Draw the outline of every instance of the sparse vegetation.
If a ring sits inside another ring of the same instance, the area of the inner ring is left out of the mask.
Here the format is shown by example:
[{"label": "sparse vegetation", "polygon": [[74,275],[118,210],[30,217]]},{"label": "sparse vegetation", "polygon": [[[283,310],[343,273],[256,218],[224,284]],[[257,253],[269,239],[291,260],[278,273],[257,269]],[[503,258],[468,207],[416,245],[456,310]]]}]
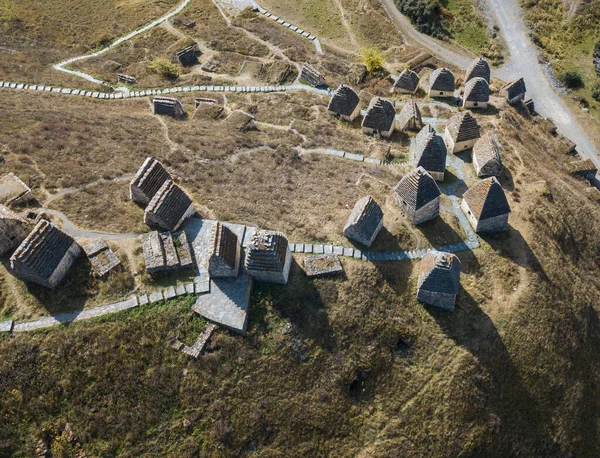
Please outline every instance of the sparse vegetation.
[{"label": "sparse vegetation", "polygon": [[384,60],[379,50],[371,48],[361,50],[361,58],[360,62],[364,65],[369,73],[373,73],[377,72],[383,68]]}]

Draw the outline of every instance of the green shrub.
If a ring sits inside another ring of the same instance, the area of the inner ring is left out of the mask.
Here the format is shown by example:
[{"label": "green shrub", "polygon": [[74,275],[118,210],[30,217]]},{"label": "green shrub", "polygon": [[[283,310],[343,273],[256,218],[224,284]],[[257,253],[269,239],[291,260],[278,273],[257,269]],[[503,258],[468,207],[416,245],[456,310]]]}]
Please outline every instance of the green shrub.
[{"label": "green shrub", "polygon": [[411,21],[420,32],[439,38],[444,38],[448,36],[447,32],[444,28],[442,22],[442,13],[440,5],[437,0],[394,0],[400,11],[411,19]]},{"label": "green shrub", "polygon": [[584,83],[581,74],[576,70],[568,70],[562,75],[561,80],[566,87],[570,89],[578,89],[584,87]]},{"label": "green shrub", "polygon": [[361,52],[361,61],[365,66],[368,72],[371,73],[376,72],[382,69],[384,60],[379,50],[372,48],[368,49],[363,49]]},{"label": "green shrub", "polygon": [[592,90],[592,96],[596,101],[600,101],[600,83],[596,83]]},{"label": "green shrub", "polygon": [[165,58],[157,58],[149,64],[148,68],[158,74],[165,78],[174,79],[178,77],[180,73],[178,66],[174,64]]}]

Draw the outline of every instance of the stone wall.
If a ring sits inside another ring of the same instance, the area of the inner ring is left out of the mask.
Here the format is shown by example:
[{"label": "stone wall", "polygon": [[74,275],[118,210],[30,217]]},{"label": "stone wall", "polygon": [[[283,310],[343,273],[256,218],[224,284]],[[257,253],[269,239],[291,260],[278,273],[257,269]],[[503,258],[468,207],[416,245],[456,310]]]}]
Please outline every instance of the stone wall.
[{"label": "stone wall", "polygon": [[417,299],[422,302],[427,304],[447,310],[454,311],[455,307],[456,296],[452,294],[427,291],[419,289],[417,293]]},{"label": "stone wall", "polygon": [[455,144],[453,140],[450,136],[446,131],[445,138],[448,152],[454,154],[454,153],[464,151],[473,148],[478,138],[470,140],[459,142]]},{"label": "stone wall", "polygon": [[40,284],[48,288],[53,289],[62,281],[68,272],[71,267],[79,256],[81,252],[80,246],[74,241],[69,250],[65,254],[60,262],[52,274],[48,279],[47,282],[37,282]]},{"label": "stone wall", "polygon": [[377,131],[371,128],[366,127],[362,127],[362,132],[368,135],[373,135],[376,133],[382,137],[385,138],[389,138],[393,133],[395,128],[394,123],[395,125],[395,120],[394,122],[390,128],[389,131],[383,131],[377,130]]},{"label": "stone wall", "polygon": [[461,208],[475,232],[500,232],[508,230],[508,222],[509,214],[500,215],[492,218],[488,218],[484,220],[477,220],[470,210],[467,203],[464,199],[461,203]]},{"label": "stone wall", "polygon": [[266,271],[255,271],[249,272],[256,280],[261,281],[272,283],[287,284],[291,267],[292,258],[291,251],[289,244],[287,248],[286,253],[285,263],[282,271],[278,272]]},{"label": "stone wall", "polygon": [[439,98],[454,97],[454,92],[452,91],[432,91],[430,88],[429,92],[429,96],[433,98]]},{"label": "stone wall", "polygon": [[29,224],[24,220],[20,218],[0,218],[0,256],[15,250],[27,236],[31,228]]},{"label": "stone wall", "polygon": [[466,99],[463,103],[463,108],[468,108],[487,109],[488,103],[489,102],[482,102],[466,101]]}]

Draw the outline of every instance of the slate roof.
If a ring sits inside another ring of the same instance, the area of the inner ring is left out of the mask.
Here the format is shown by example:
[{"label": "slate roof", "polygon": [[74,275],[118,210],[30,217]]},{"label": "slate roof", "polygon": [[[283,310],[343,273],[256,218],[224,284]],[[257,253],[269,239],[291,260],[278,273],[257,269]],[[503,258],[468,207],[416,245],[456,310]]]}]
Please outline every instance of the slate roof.
[{"label": "slate roof", "polygon": [[405,103],[399,115],[399,121],[400,129],[403,130],[413,129],[416,130],[420,129],[423,125],[423,123],[420,111],[415,101],[411,99],[409,102]]},{"label": "slate roof", "polygon": [[353,226],[355,230],[359,233],[366,239],[370,239],[379,227],[384,215],[382,210],[378,203],[370,196],[367,196],[359,200],[358,200],[348,220],[346,227]]},{"label": "slate roof", "polygon": [[466,71],[465,76],[465,83],[476,77],[480,77],[485,79],[489,84],[491,76],[491,71],[488,63],[484,58],[480,57],[472,61]]},{"label": "slate roof", "polygon": [[134,187],[137,188],[150,200],[162,186],[166,181],[171,179],[171,175],[165,169],[161,162],[152,157],[147,157],[141,167],[140,167],[130,185],[130,187]]},{"label": "slate roof", "polygon": [[404,69],[400,74],[398,78],[394,83],[394,87],[406,90],[412,92],[416,91],[419,85],[420,79],[417,73],[409,69]]},{"label": "slate roof", "polygon": [[394,187],[394,191],[414,210],[418,210],[441,195],[439,188],[435,181],[427,171],[422,167],[418,167],[403,177],[398,184]]},{"label": "slate roof", "polygon": [[321,86],[326,83],[324,75],[317,70],[311,66],[307,65],[303,65],[301,72],[300,78],[305,80],[315,87]]},{"label": "slate roof", "polygon": [[447,125],[446,129],[455,143],[474,139],[480,137],[480,129],[478,123],[469,111],[457,113],[451,118]]},{"label": "slate roof", "polygon": [[175,98],[165,97],[154,97],[153,102],[154,110],[155,114],[165,114],[172,115],[178,117],[183,116],[185,113],[183,106],[179,100]]},{"label": "slate roof", "polygon": [[481,138],[476,142],[473,151],[473,161],[481,165],[482,170],[488,163],[492,162],[495,163],[496,167],[492,167],[500,170],[503,168],[498,145],[493,135],[488,132],[483,134]]},{"label": "slate roof", "polygon": [[75,242],[73,238],[66,234],[53,224],[45,220],[41,220],[21,244],[10,258],[11,267],[18,271],[26,271],[29,276],[33,276],[43,281],[48,280],[57,268],[67,252]]},{"label": "slate roof", "polygon": [[368,128],[381,131],[389,131],[395,121],[395,117],[396,113],[393,105],[389,100],[378,97],[371,98],[366,114],[363,119],[362,126]]},{"label": "slate roof", "polygon": [[422,259],[419,270],[418,288],[427,291],[438,293],[452,294],[457,295],[459,291],[461,264],[459,258],[453,254],[435,251],[428,251]]},{"label": "slate roof", "polygon": [[430,89],[436,91],[453,92],[455,88],[455,78],[453,73],[449,69],[445,68],[438,68],[431,73],[430,78]]},{"label": "slate roof", "polygon": [[569,173],[570,173],[576,176],[594,176],[598,173],[598,169],[592,160],[588,158],[589,159],[582,159],[570,162],[567,166]]},{"label": "slate roof", "polygon": [[510,213],[510,208],[503,189],[496,177],[491,177],[478,182],[464,193],[463,197],[474,217],[478,220],[483,220]]},{"label": "slate roof", "polygon": [[328,110],[344,116],[350,116],[359,104],[360,100],[358,95],[351,87],[341,84],[334,92],[331,98],[328,106]]},{"label": "slate roof", "polygon": [[489,102],[490,94],[490,90],[488,82],[484,78],[476,77],[471,79],[466,83],[464,93],[464,100],[471,102]]},{"label": "slate roof", "polygon": [[171,180],[167,180],[154,196],[146,208],[146,212],[152,214],[165,225],[164,229],[172,230],[176,229],[178,223],[192,204],[191,200],[184,191]]},{"label": "slate roof", "polygon": [[238,237],[232,230],[225,226],[221,222],[217,222],[215,229],[211,257],[214,256],[221,262],[234,271],[236,267],[238,244]]},{"label": "slate roof", "polygon": [[245,265],[247,270],[252,271],[281,272],[284,270],[288,247],[288,241],[284,234],[279,232],[260,230],[256,230],[252,235],[250,242],[247,247]]},{"label": "slate roof", "polygon": [[446,164],[447,149],[442,136],[437,134],[435,130],[428,124],[417,134],[416,141],[415,158],[417,167],[421,167],[430,172],[445,172]]},{"label": "slate roof", "polygon": [[526,93],[526,88],[525,83],[523,78],[518,78],[520,79],[515,80],[504,85],[500,88],[500,92],[503,93],[505,92],[508,99],[511,100],[516,98],[521,95]]}]

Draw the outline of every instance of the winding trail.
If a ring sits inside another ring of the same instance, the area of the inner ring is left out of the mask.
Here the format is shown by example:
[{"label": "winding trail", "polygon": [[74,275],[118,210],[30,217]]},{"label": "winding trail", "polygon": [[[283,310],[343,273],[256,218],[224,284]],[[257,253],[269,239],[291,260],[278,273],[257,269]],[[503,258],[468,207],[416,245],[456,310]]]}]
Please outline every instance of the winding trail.
[{"label": "winding trail", "polygon": [[508,82],[522,76],[525,80],[528,94],[533,98],[536,111],[543,116],[551,118],[563,133],[577,144],[577,151],[583,156],[591,159],[600,168],[600,157],[595,144],[585,133],[574,117],[572,112],[553,88],[546,72],[539,61],[539,54],[537,49],[530,40],[522,9],[515,0],[486,0],[491,13],[496,19],[510,52],[510,60],[495,73]]}]

